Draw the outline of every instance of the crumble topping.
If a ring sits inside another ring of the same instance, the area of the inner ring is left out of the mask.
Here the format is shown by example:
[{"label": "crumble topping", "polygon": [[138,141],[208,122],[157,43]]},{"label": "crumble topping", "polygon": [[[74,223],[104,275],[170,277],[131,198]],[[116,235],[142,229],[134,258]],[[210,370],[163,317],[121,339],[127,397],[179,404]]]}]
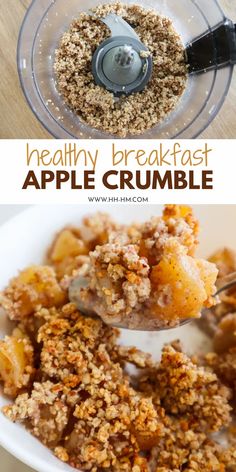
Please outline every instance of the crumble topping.
[{"label": "crumble topping", "polygon": [[[138,350],[117,345],[118,330],[105,325],[102,321],[81,316],[73,304],[67,304],[54,312],[54,316],[39,329],[37,341],[40,352],[40,366],[37,373],[38,378],[27,392],[18,395],[13,404],[3,408],[4,413],[13,421],[23,422],[31,432],[46,445],[54,450],[56,456],[76,468],[92,471],[110,470],[115,471],[134,471],[139,469],[144,472],[163,470],[174,470],[181,471],[183,464],[190,464],[186,470],[201,470],[196,467],[209,465],[205,470],[210,470],[210,464],[216,464],[219,472],[235,461],[234,452],[230,448],[226,450],[210,437],[210,432],[218,432],[231,423],[230,388],[223,385],[216,374],[202,366],[198,366],[185,354],[171,346],[164,347],[160,363],[155,362]],[[128,376],[125,368],[126,362],[139,366],[142,372],[133,377]]]},{"label": "crumble topping", "polygon": [[[13,403],[4,407],[3,412],[10,420],[22,423],[63,462],[83,471],[102,472],[234,472],[236,468],[235,435],[236,379],[236,352],[234,290],[221,295],[222,302],[211,311],[214,321],[214,351],[207,354],[204,358],[200,355],[189,356],[183,352],[179,340],[163,347],[161,360],[157,362],[149,355],[134,347],[119,345],[119,330],[105,324],[102,320],[83,316],[73,303],[68,303],[68,284],[74,269],[70,272],[67,263],[58,270],[58,260],[61,264],[73,253],[76,260],[76,273],[84,265],[89,266],[91,257],[96,258],[97,250],[103,254],[107,264],[112,259],[110,270],[116,282],[124,272],[124,267],[131,273],[137,268],[133,282],[135,286],[136,277],[145,278],[151,264],[157,264],[162,257],[162,251],[167,247],[179,245],[184,248],[184,256],[192,258],[197,242],[197,225],[189,209],[182,207],[168,206],[163,217],[144,224],[137,224],[126,228],[96,217],[88,220],[88,232],[80,228],[66,229],[72,235],[71,244],[64,244],[62,235],[64,230],[57,235],[47,254],[49,266],[35,266],[25,270],[15,277],[1,295],[1,305],[14,324],[13,333],[0,342],[0,379],[6,394],[13,398]],[[132,247],[132,258],[126,260],[126,251],[107,253],[107,245],[119,247]],[[118,271],[113,270],[122,253],[122,263]],[[87,247],[83,254],[77,254],[82,243]],[[206,268],[206,263],[201,261],[197,263],[202,270]],[[218,256],[217,265],[223,268],[223,261]],[[129,364],[136,368],[130,375],[128,368]],[[224,274],[232,268],[224,264]],[[221,441],[222,433],[228,440]],[[222,311],[219,318],[217,308]],[[168,297],[168,290],[162,297]],[[140,252],[133,248],[141,247]]]}]

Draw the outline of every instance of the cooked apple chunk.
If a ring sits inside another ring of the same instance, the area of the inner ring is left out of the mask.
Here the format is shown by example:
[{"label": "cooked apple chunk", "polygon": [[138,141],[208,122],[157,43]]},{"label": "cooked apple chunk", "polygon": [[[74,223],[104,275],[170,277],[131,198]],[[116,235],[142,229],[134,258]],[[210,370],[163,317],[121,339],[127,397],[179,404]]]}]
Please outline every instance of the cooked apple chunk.
[{"label": "cooked apple chunk", "polygon": [[203,307],[213,306],[214,302],[213,295],[215,291],[215,283],[217,275],[217,270],[214,265],[202,260],[191,257],[183,253],[175,251],[176,252],[164,254],[160,263],[152,268],[150,277],[152,286],[152,294],[151,301],[149,305],[151,313],[164,321],[168,319],[171,324],[183,319],[199,317]]},{"label": "cooked apple chunk", "polygon": [[57,234],[47,254],[47,262],[54,267],[58,278],[60,279],[65,275],[71,275],[80,265],[80,256],[88,255],[90,250],[94,250],[97,244],[105,244],[108,240],[108,234],[119,226],[106,214],[98,213],[97,214],[84,218],[80,227],[72,226],[65,227]]},{"label": "cooked apple chunk", "polygon": [[57,235],[48,253],[48,261],[54,268],[57,275],[58,279],[60,279],[65,275],[71,275],[73,272],[79,265],[77,261],[78,257],[88,254],[88,249],[84,243],[80,238],[78,232],[73,228],[65,228]]},{"label": "cooked apple chunk", "polygon": [[53,268],[46,266],[32,266],[19,273],[19,275],[11,280],[9,286],[4,290],[0,296],[0,305],[7,313],[10,319],[15,320],[20,320],[30,315],[41,307],[49,308],[53,306],[60,306],[66,301],[66,295],[60,286],[58,282]]},{"label": "cooked apple chunk", "polygon": [[33,348],[28,338],[17,328],[11,336],[7,336],[2,340],[0,342],[0,378],[3,384],[4,393],[14,398],[24,387],[28,387],[34,373],[33,360]]}]

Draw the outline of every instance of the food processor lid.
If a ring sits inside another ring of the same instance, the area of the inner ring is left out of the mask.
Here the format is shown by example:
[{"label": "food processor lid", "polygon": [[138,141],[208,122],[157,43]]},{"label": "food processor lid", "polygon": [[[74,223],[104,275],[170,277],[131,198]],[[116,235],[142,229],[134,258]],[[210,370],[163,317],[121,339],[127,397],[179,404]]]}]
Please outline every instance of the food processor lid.
[{"label": "food processor lid", "polygon": [[150,79],[152,72],[152,59],[147,47],[143,44],[133,28],[121,17],[113,13],[100,20],[108,26],[111,32],[111,37],[101,43],[95,52],[92,59],[92,72],[96,83],[110,91],[116,96],[124,94],[128,95],[133,93],[142,91]]},{"label": "food processor lid", "polygon": [[213,29],[200,36],[187,45],[186,50],[186,57],[189,73],[198,73],[205,72],[210,69],[218,68],[236,64],[236,25],[231,20],[227,19],[218,25]]}]

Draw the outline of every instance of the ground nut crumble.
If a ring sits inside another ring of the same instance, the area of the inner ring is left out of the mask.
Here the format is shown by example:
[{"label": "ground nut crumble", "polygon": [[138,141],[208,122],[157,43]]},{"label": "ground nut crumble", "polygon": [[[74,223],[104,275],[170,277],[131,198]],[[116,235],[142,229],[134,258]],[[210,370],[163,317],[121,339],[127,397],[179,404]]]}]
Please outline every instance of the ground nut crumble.
[{"label": "ground nut crumble", "polygon": [[[116,3],[100,5],[93,10],[92,15],[88,13],[81,13],[79,17],[72,22],[69,30],[63,36],[59,46],[55,53],[55,71],[58,89],[66,103],[84,122],[93,127],[124,138],[127,134],[137,135],[163,121],[166,117],[176,106],[185,89],[187,80],[187,67],[185,63],[184,49],[179,36],[175,30],[170,19],[163,17],[153,10],[149,10],[138,5],[127,5],[118,2]],[[150,81],[143,91],[129,96],[123,96],[117,99],[110,92],[95,84],[91,69],[92,56],[99,45],[106,39],[110,37],[110,30],[99,20],[111,13],[115,13],[125,19],[134,29],[151,54],[153,61],[153,73]]]},{"label": "ground nut crumble", "polygon": [[[215,306],[214,331],[214,351],[205,356],[197,355],[190,357],[182,351],[181,343],[177,341],[163,347],[162,356],[159,362],[135,347],[127,347],[118,343],[119,331],[105,324],[102,320],[83,316],[73,303],[68,302],[67,283],[74,271],[88,263],[89,253],[107,245],[110,237],[115,239],[123,234],[123,243],[136,244],[140,239],[140,232],[145,235],[146,246],[142,244],[142,258],[149,263],[159,258],[166,243],[173,238],[185,246],[189,256],[193,255],[197,242],[197,223],[192,214],[186,207],[167,206],[161,221],[157,219],[141,225],[133,225],[128,228],[116,224],[103,215],[85,219],[81,227],[67,227],[57,234],[47,253],[47,266],[32,266],[15,277],[1,295],[1,306],[15,325],[13,333],[0,342],[0,377],[6,393],[14,402],[3,408],[3,412],[10,420],[22,423],[62,461],[80,470],[95,472],[232,472],[236,471],[236,433],[235,428],[236,386],[236,351],[235,290],[222,295],[222,303]],[[220,276],[231,271],[233,258],[227,259],[223,251],[210,259],[218,265]],[[131,375],[127,369],[128,363],[137,368]],[[221,434],[226,432],[227,441],[221,442]],[[142,263],[139,270],[145,273]],[[50,290],[50,296],[42,296]]]}]

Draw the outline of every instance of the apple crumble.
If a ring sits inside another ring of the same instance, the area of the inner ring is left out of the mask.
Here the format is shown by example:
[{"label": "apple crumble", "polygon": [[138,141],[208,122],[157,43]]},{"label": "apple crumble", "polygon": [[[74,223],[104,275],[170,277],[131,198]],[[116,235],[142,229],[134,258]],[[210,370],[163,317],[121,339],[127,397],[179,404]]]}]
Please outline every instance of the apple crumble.
[{"label": "apple crumble", "polygon": [[[55,53],[55,71],[57,87],[65,102],[79,117],[85,123],[104,132],[124,137],[128,134],[137,135],[142,133],[163,121],[176,106],[186,87],[187,79],[187,66],[185,62],[184,46],[170,19],[162,16],[155,11],[147,9],[139,5],[125,4],[117,2],[109,4],[101,4],[90,13],[80,13],[79,17],[73,21],[68,31],[65,32]],[[148,49],[152,56],[153,64],[153,71],[151,79],[143,91],[118,98],[108,91],[95,83],[91,68],[92,57],[97,47],[111,35],[109,29],[100,19],[105,17],[110,13],[114,13],[120,16],[130,24]]]},{"label": "apple crumble", "polygon": [[[199,325],[212,336],[213,342],[214,352],[210,353],[206,356],[206,362],[215,372],[220,379],[228,386],[232,389],[233,395],[233,407],[236,412],[236,284],[228,290],[221,293],[220,298],[221,303],[215,306],[210,312],[206,312],[206,315]],[[209,258],[217,264],[219,271],[219,277],[224,277],[236,272],[236,252],[227,248],[223,248]],[[234,441],[236,436],[234,429]]]},{"label": "apple crumble", "polygon": [[[197,354],[191,357],[183,352],[180,342],[176,341],[163,347],[161,359],[157,362],[150,355],[136,348],[118,344],[119,330],[104,323],[102,319],[82,316],[75,304],[68,301],[68,280],[90,260],[90,253],[111,244],[123,235],[123,244],[140,248],[139,258],[154,266],[161,257],[165,247],[180,245],[185,249],[183,255],[192,258],[196,247],[198,225],[190,210],[184,207],[167,206],[161,219],[155,218],[148,223],[133,225],[128,228],[115,223],[104,215],[86,218],[80,227],[67,227],[57,234],[47,253],[47,265],[30,267],[19,273],[2,293],[0,300],[1,306],[13,324],[13,333],[0,341],[0,377],[5,394],[12,398],[12,403],[2,409],[10,420],[21,423],[62,461],[79,470],[94,472],[232,472],[236,471],[235,428],[236,384],[236,332],[235,312],[233,308],[234,290],[223,296],[228,298],[213,309],[213,316],[218,307],[224,306],[220,317],[215,315],[214,346],[215,350],[204,357]],[[216,262],[220,273],[228,269],[221,255]],[[198,261],[198,267],[207,269],[207,274],[212,271],[212,265]],[[221,434],[226,432],[227,440],[221,441]],[[202,284],[209,286],[204,275]],[[128,368],[129,364],[133,366],[132,376]]]}]

